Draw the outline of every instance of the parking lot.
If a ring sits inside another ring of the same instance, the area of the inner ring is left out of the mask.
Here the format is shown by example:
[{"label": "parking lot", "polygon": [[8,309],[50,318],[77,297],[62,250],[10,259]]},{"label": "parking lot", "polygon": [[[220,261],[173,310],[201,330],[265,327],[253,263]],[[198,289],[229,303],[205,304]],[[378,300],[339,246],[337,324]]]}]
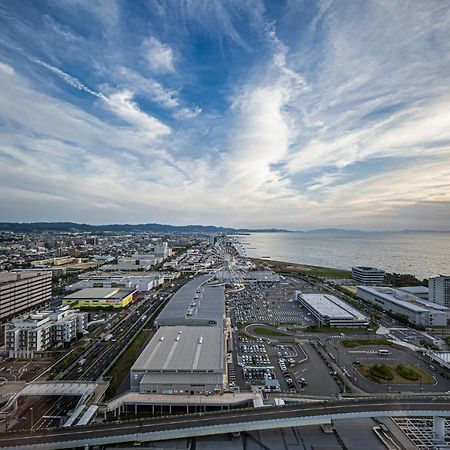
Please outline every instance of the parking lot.
[{"label": "parking lot", "polygon": [[268,323],[276,325],[283,324],[310,325],[314,322],[299,305],[294,299],[296,290],[308,291],[312,288],[307,282],[289,277],[287,278],[283,277],[282,281],[277,283],[253,283],[249,284],[242,290],[228,293],[226,301],[227,313],[232,319],[233,323],[240,325],[251,323]]}]

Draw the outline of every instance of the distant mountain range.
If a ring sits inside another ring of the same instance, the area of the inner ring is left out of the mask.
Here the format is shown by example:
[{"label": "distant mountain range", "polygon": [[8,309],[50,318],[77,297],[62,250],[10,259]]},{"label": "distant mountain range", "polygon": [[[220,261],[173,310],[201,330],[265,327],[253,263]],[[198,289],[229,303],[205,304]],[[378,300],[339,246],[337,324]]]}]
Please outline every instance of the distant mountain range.
[{"label": "distant mountain range", "polygon": [[81,224],[70,222],[43,222],[23,223],[5,222],[0,224],[0,231],[25,232],[42,232],[47,231],[70,232],[165,232],[194,233],[240,233],[263,232],[285,232],[289,230],[281,229],[240,229],[225,227],[221,227],[206,225],[191,225],[177,226],[173,225],[152,223],[144,224],[119,224],[99,225]]},{"label": "distant mountain range", "polygon": [[[153,232],[184,233],[239,233],[276,232],[293,232],[285,229],[271,228],[257,229],[222,227],[207,225],[186,225],[180,226],[165,224],[150,223],[144,224],[112,224],[100,225],[82,224],[70,222],[34,222],[30,223],[10,222],[0,222],[0,231],[25,232],[42,232],[46,231],[69,232]],[[422,230],[377,231],[368,231],[349,229],[327,228],[304,231],[295,231],[299,233],[318,234],[331,234],[350,235],[370,233],[450,233],[450,231]]]}]

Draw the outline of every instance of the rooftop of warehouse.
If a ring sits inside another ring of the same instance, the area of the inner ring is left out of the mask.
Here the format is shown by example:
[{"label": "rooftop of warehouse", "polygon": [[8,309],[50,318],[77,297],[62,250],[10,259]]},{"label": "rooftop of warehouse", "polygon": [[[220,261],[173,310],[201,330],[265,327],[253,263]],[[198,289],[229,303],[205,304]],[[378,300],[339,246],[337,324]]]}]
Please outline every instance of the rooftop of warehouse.
[{"label": "rooftop of warehouse", "polygon": [[164,372],[224,372],[224,337],[222,328],[218,327],[198,326],[194,327],[188,326],[164,326],[159,329],[137,359],[131,370],[136,370],[159,373]]},{"label": "rooftop of warehouse", "polygon": [[347,303],[340,299],[332,295],[324,294],[301,294],[303,299],[322,316],[327,316],[331,318],[352,318],[360,320],[367,320],[367,317]]},{"label": "rooftop of warehouse", "polygon": [[[212,286],[212,285],[201,286],[213,277],[208,274],[197,277],[187,283],[183,286],[175,293],[159,315],[156,322],[166,319],[176,319],[183,318],[187,321],[194,319],[210,319],[219,322],[223,320],[225,299],[224,296],[224,287],[221,285]],[[189,311],[192,315],[187,315]]]}]

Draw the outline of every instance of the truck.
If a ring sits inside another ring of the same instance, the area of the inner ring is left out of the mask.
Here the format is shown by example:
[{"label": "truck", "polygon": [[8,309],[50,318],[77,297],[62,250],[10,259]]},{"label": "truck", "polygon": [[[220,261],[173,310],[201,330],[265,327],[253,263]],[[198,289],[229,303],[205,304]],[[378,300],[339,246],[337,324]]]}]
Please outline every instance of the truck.
[{"label": "truck", "polygon": [[111,334],[109,334],[104,337],[104,341],[107,342],[112,339],[113,335]]}]

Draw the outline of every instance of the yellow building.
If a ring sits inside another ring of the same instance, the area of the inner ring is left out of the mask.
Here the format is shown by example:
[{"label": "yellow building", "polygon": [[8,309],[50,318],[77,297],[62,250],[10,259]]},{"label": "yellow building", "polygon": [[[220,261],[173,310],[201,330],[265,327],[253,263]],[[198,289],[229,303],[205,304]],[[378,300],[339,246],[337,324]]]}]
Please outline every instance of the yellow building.
[{"label": "yellow building", "polygon": [[137,291],[132,289],[108,288],[86,288],[69,295],[63,298],[63,304],[69,305],[73,307],[93,307],[100,308],[104,307],[113,308],[123,308],[133,301]]}]

